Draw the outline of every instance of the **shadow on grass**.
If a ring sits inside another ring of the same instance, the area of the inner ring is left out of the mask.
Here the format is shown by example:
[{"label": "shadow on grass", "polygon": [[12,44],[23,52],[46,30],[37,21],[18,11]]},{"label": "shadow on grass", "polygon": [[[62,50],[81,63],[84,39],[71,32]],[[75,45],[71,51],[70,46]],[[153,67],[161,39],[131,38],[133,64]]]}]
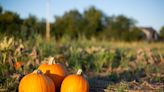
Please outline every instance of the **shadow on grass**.
[{"label": "shadow on grass", "polygon": [[139,82],[142,80],[140,79],[146,77],[146,73],[145,73],[144,69],[139,69],[132,71],[133,70],[125,71],[122,73],[116,73],[114,72],[108,75],[99,75],[92,77],[88,79],[89,81],[90,87],[90,91],[88,92],[105,92],[104,89],[105,89],[110,85],[116,84],[122,82],[120,81],[130,82],[136,80],[134,81]]}]

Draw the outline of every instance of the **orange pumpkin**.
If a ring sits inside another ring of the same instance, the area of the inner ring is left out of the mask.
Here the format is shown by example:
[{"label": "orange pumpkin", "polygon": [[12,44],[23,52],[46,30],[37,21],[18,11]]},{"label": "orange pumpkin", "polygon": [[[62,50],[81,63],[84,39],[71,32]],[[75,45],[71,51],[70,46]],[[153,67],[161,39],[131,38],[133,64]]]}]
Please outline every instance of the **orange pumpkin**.
[{"label": "orange pumpkin", "polygon": [[27,75],[23,77],[21,81],[20,80],[19,88],[19,92],[55,92],[55,86],[52,80],[47,76],[43,74],[42,73],[40,70],[38,70],[34,71],[34,72]]},{"label": "orange pumpkin", "polygon": [[23,67],[23,63],[21,62],[16,62],[14,65],[14,67],[16,70],[20,68],[22,65]]},{"label": "orange pumpkin", "polygon": [[60,88],[62,82],[66,75],[66,71],[64,67],[61,65],[56,63],[52,60],[51,59],[48,63],[42,64],[40,65],[38,69],[43,71],[43,73],[44,73],[52,79],[55,85],[57,91],[61,89]]},{"label": "orange pumpkin", "polygon": [[68,76],[64,79],[62,83],[60,92],[89,92],[89,85],[87,80],[81,75],[82,71],[80,68],[77,73],[78,74],[73,74]]}]

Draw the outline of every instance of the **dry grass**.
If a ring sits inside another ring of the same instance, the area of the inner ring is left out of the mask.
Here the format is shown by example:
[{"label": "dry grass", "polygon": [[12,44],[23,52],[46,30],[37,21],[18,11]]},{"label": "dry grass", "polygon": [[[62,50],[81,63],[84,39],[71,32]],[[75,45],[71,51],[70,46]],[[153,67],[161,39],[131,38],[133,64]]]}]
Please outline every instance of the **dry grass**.
[{"label": "dry grass", "polygon": [[[35,39],[29,40],[22,43],[18,41],[13,41],[13,45],[9,45],[5,50],[0,50],[0,91],[3,90],[12,91],[16,91],[20,80],[23,76],[31,72],[38,67],[40,63],[46,62],[49,56],[53,56],[57,62],[61,63],[67,67],[69,73],[73,73],[78,68],[82,68],[87,76],[89,81],[90,85],[91,92],[108,92],[112,91],[123,92],[130,91],[134,92],[140,90],[140,91],[149,90],[160,90],[164,88],[163,84],[164,80],[164,68],[163,70],[164,62],[164,43],[160,42],[151,43],[145,42],[120,42],[108,41],[102,40],[104,41],[99,41],[94,38],[90,40],[84,39],[78,39],[73,41],[69,39],[63,38],[60,42],[56,42],[52,39],[48,44],[40,36]],[[20,68],[17,69],[14,67],[17,61],[22,61],[23,63]],[[1,45],[3,45],[5,41],[0,41]],[[133,88],[137,86],[139,88]]]}]

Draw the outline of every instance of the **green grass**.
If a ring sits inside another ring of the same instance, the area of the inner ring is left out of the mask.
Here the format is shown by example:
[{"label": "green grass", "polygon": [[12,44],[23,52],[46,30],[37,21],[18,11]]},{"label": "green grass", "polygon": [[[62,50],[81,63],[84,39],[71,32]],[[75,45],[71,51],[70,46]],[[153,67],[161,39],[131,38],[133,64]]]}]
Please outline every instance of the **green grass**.
[{"label": "green grass", "polygon": [[[164,65],[164,43],[160,42],[153,43],[143,42],[129,42],[131,43],[123,42],[118,42],[103,40],[98,40],[94,38],[89,40],[84,37],[74,40],[72,40],[68,37],[64,37],[60,39],[57,43],[53,37],[48,43],[39,35],[37,35],[27,41],[23,41],[19,39],[13,39],[12,45],[6,46],[5,50],[0,49],[0,89],[5,89],[9,91],[13,91],[17,89],[16,86],[14,89],[12,85],[17,85],[19,84],[19,80],[12,77],[10,77],[16,74],[25,75],[31,72],[38,67],[38,63],[40,64],[44,59],[50,56],[53,56],[60,60],[60,57],[55,57],[58,55],[64,56],[64,60],[58,62],[67,63],[68,72],[76,71],[78,68],[82,68],[89,78],[90,86],[93,87],[100,84],[96,84],[99,80],[104,82],[114,86],[118,92],[126,92],[127,90],[131,90],[128,83],[131,81],[135,80],[139,83],[146,81],[150,83],[164,83],[163,73],[164,75],[164,70],[162,66]],[[23,68],[16,70],[13,63],[18,61],[24,62]],[[16,51],[20,44],[24,45],[23,51],[17,52]],[[31,53],[36,49],[36,54],[32,56]],[[5,44],[3,38],[0,42],[1,44]],[[107,86],[103,87],[107,89]],[[126,82],[121,83],[125,80]]]}]

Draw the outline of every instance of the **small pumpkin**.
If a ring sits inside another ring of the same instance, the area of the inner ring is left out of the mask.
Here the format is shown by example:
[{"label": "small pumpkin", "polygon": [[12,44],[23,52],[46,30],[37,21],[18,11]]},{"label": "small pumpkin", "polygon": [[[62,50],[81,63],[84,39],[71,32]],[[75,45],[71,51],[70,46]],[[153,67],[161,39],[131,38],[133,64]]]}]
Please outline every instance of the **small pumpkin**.
[{"label": "small pumpkin", "polygon": [[57,91],[61,89],[60,88],[62,82],[66,75],[66,71],[64,67],[60,64],[56,63],[55,62],[53,58],[51,58],[49,62],[44,64],[41,64],[38,69],[43,71],[43,73],[44,73],[52,79],[55,85]]},{"label": "small pumpkin", "polygon": [[19,88],[19,92],[55,92],[55,86],[52,80],[47,76],[41,73],[43,72],[39,70],[35,70],[34,72],[27,75],[23,77],[21,81],[20,80]]},{"label": "small pumpkin", "polygon": [[15,62],[14,67],[17,71],[19,69],[24,65],[23,62],[17,62],[19,61]]},{"label": "small pumpkin", "polygon": [[82,71],[80,68],[77,73],[78,74],[73,74],[68,76],[64,79],[62,83],[60,92],[89,92],[89,86],[88,82],[82,75]]}]

